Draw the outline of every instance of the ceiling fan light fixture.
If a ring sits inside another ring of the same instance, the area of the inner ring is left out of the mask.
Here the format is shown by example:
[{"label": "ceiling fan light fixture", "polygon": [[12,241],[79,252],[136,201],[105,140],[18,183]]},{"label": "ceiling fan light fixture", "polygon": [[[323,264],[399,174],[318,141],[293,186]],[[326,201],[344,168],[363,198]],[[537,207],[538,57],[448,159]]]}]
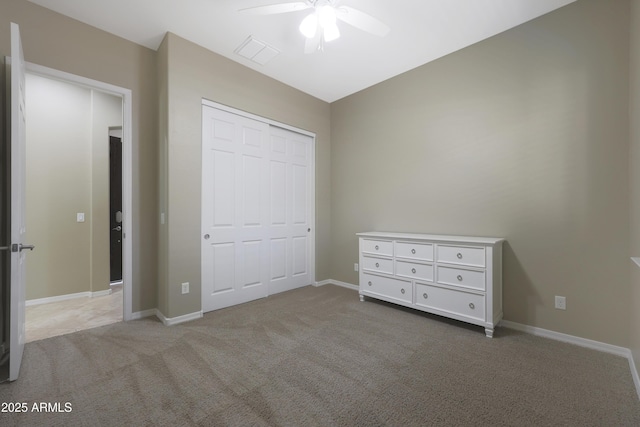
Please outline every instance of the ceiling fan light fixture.
[{"label": "ceiling fan light fixture", "polygon": [[358,29],[380,37],[386,36],[390,30],[388,26],[371,15],[350,6],[342,5],[341,0],[280,0],[284,2],[240,9],[241,12],[254,14],[267,15],[294,12],[305,10],[312,12],[304,17],[299,26],[300,32],[306,37],[305,48],[305,53],[311,53],[322,49],[324,43],[338,39],[341,35],[336,22],[340,21]]},{"label": "ceiling fan light fixture", "polygon": [[299,30],[305,37],[310,39],[315,37],[318,25],[318,17],[316,13],[313,13],[304,18],[300,25]]},{"label": "ceiling fan light fixture", "polygon": [[318,15],[318,20],[321,28],[325,29],[336,25],[336,11],[332,6],[328,5],[324,5],[319,8],[317,13]]},{"label": "ceiling fan light fixture", "polygon": [[340,37],[340,33],[338,28],[335,22],[332,26],[324,27],[324,41],[326,42],[330,42],[339,38]]}]

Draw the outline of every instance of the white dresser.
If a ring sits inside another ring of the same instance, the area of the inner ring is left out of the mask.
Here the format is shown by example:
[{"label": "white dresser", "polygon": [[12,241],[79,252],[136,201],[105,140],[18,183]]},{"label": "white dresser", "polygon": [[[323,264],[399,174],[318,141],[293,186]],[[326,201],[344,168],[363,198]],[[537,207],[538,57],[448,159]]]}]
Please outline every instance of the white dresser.
[{"label": "white dresser", "polygon": [[483,326],[487,337],[492,337],[494,328],[503,316],[502,299],[502,238],[454,236],[405,233],[367,232],[357,234],[359,238],[359,292],[361,301],[367,296],[423,311]]}]

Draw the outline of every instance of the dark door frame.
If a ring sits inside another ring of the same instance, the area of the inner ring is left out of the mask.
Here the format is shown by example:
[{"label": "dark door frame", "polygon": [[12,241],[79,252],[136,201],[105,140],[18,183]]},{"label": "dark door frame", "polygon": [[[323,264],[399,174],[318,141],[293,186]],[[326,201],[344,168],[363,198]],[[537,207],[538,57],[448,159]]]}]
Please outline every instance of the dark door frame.
[{"label": "dark door frame", "polygon": [[109,199],[110,233],[110,284],[118,284],[122,283],[122,194],[122,138],[116,134],[121,134],[122,127],[109,127]]}]

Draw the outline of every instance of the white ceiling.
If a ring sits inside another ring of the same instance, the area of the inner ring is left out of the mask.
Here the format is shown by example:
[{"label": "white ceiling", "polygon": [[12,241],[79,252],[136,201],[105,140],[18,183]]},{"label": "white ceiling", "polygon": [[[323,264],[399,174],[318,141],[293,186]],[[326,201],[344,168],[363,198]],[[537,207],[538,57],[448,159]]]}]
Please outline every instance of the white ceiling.
[{"label": "white ceiling", "polygon": [[[392,30],[384,37],[378,37],[356,29],[342,22],[338,23],[342,36],[338,40],[326,44],[324,52],[304,54],[304,38],[297,28],[309,10],[276,15],[261,16],[238,13],[239,9],[260,5],[288,2],[293,0],[29,0],[35,3],[152,49],[157,49],[167,30],[230,59],[327,102],[334,101],[499,33],[575,1],[569,0],[342,0],[341,3],[363,11],[386,23]],[[263,67],[233,52],[250,34],[278,49],[281,53]]]}]

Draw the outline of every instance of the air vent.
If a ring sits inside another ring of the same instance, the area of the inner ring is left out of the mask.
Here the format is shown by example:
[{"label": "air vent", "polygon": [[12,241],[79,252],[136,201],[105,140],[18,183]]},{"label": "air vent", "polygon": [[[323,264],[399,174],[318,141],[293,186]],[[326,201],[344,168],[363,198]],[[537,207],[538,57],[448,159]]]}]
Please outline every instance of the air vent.
[{"label": "air vent", "polygon": [[280,53],[278,50],[264,42],[256,39],[250,36],[234,51],[239,55],[251,60],[256,63],[263,65],[267,63]]}]

